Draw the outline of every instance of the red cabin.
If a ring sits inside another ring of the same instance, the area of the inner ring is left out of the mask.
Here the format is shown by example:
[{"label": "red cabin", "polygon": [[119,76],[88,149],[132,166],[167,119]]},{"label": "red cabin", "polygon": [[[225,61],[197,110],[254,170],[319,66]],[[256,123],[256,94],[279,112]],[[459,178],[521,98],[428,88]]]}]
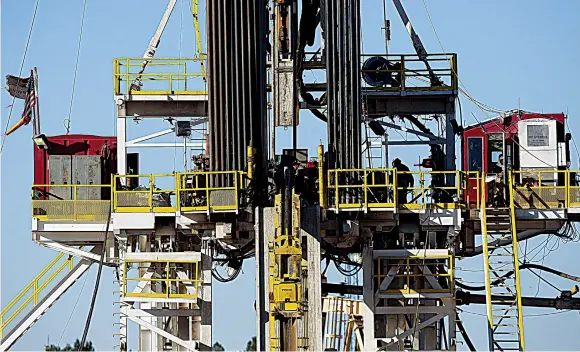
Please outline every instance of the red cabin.
[{"label": "red cabin", "polygon": [[[42,135],[34,139],[37,145],[34,149],[34,182],[37,191],[41,193],[37,197],[46,198],[56,197],[62,199],[72,199],[72,192],[62,186],[67,184],[96,185],[111,185],[111,175],[117,172],[117,137],[107,137],[88,135],[65,135],[46,137]],[[90,199],[110,199],[110,190],[103,188],[101,192],[95,191],[90,193]],[[37,187],[40,185],[62,185],[59,187]]]},{"label": "red cabin", "polygon": [[[569,148],[570,134],[565,133],[565,123],[566,117],[563,113],[557,114],[546,114],[515,111],[482,122],[465,128],[462,139],[462,170],[468,172],[476,172],[491,176],[497,175],[503,170],[564,170],[568,168],[570,161]],[[473,204],[477,198],[477,181],[474,174],[468,179],[469,201]],[[565,182],[554,173],[553,181],[559,184]]]}]

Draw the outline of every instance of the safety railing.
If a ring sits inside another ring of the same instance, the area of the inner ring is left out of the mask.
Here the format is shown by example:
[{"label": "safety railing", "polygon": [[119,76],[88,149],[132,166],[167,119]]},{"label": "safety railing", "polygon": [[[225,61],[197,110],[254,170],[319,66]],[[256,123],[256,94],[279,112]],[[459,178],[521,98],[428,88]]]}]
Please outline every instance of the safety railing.
[{"label": "safety railing", "polygon": [[178,203],[182,212],[238,212],[239,208],[244,196],[243,193],[247,186],[249,181],[246,173],[238,171],[218,171],[214,172],[195,172],[181,173],[177,175],[178,199]]},{"label": "safety railing", "polygon": [[580,186],[570,186],[570,171],[558,170],[525,170],[521,171],[512,171],[510,174],[513,179],[513,187],[512,192],[515,209],[554,209],[567,208],[574,204],[580,207],[580,200],[577,195],[580,195]]},{"label": "safety railing", "polygon": [[362,75],[365,83],[363,90],[400,92],[405,91],[431,91],[454,90],[458,90],[457,65],[457,54],[429,54],[427,57],[427,62],[431,68],[431,72],[438,77],[439,82],[435,85],[424,62],[416,55],[361,55],[362,67]]},{"label": "safety railing", "polygon": [[146,213],[150,212],[159,213],[175,212],[179,209],[176,200],[176,187],[174,174],[160,174],[158,175],[114,175],[114,181],[113,206],[114,212],[123,213]]},{"label": "safety railing", "polygon": [[94,221],[103,221],[107,219],[110,207],[111,191],[111,185],[79,184],[52,184],[48,185],[32,185],[32,216],[40,220],[60,220],[79,221],[83,220]]},{"label": "safety railing", "polygon": [[[114,61],[114,95],[126,94],[139,95],[203,95],[207,94],[204,86],[205,74],[201,68],[205,60],[204,58],[153,58],[149,59],[137,58],[116,58]],[[147,62],[146,70],[140,73],[145,61]]]},{"label": "safety railing", "polygon": [[[459,201],[461,193],[467,189],[467,185],[465,181],[467,175],[460,171],[433,171],[429,172],[397,172],[397,196],[399,209],[417,209],[438,208],[449,209],[462,207],[463,203]],[[447,178],[453,178],[453,182],[450,186],[446,186]]]},{"label": "safety railing", "polygon": [[[197,299],[201,281],[199,273],[200,266],[199,261],[167,260],[147,260],[125,259],[123,263],[123,284],[122,293],[123,297],[130,297],[182,299]],[[150,286],[148,290],[143,290],[146,284]]]},{"label": "safety railing", "polygon": [[44,298],[43,293],[48,292],[49,285],[58,277],[60,273],[67,270],[71,271],[74,265],[73,261],[78,258],[60,253],[11,301],[3,308],[0,314],[0,338],[4,337],[4,331],[9,328],[14,320],[23,313],[28,306],[32,305],[32,307],[36,306]]},{"label": "safety railing", "polygon": [[[377,287],[380,294],[416,294],[439,293],[454,293],[453,260],[452,255],[436,255],[432,254],[424,255],[419,252],[419,255],[378,257],[376,260],[375,287]],[[444,282],[447,284],[437,288],[432,286],[435,281],[440,285]],[[391,282],[388,285],[384,282]]]},{"label": "safety railing", "polygon": [[[327,207],[335,211],[346,210],[381,210],[399,208],[403,209],[452,208],[461,208],[465,206],[464,198],[471,199],[478,204],[479,186],[470,189],[475,191],[475,195],[469,194],[468,178],[478,176],[458,171],[410,172],[397,172],[393,169],[346,169],[344,170],[329,170],[327,187],[326,191],[328,195]],[[450,186],[446,186],[448,179],[454,179]],[[462,198],[463,193],[467,195]]]},{"label": "safety railing", "polygon": [[342,210],[362,210],[377,209],[381,208],[385,209],[394,208],[397,202],[397,192],[395,192],[396,176],[394,169],[348,169],[340,170],[328,170],[328,181],[327,185],[328,195],[327,199],[328,207],[337,211]]}]

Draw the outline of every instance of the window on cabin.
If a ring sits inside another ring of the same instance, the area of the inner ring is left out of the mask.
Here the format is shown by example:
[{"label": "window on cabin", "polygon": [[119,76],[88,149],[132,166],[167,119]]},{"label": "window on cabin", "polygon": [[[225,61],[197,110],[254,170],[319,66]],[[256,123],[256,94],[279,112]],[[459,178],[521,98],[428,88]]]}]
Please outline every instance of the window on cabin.
[{"label": "window on cabin", "polygon": [[503,169],[503,165],[505,158],[500,163],[500,156],[503,156],[504,138],[504,133],[489,133],[488,136],[488,159],[489,171],[487,172],[494,173],[500,173]]},{"label": "window on cabin", "polygon": [[468,171],[473,171],[482,172],[483,168],[483,140],[480,136],[475,138],[471,137],[468,140]]}]

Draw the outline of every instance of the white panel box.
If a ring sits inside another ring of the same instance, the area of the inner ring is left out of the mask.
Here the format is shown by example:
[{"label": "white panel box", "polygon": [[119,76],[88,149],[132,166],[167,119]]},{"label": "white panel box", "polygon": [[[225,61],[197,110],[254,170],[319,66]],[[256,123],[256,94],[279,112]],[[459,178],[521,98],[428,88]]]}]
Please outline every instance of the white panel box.
[{"label": "white panel box", "polygon": [[522,170],[529,169],[556,169],[558,162],[558,151],[556,127],[557,122],[555,120],[539,119],[528,119],[518,122],[518,132],[520,148],[520,167]]}]

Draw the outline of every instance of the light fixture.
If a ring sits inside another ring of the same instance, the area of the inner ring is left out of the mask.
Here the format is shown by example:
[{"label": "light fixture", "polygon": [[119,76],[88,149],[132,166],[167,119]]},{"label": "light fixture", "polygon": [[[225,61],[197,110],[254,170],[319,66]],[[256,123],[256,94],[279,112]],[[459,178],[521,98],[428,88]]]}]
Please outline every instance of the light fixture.
[{"label": "light fixture", "polygon": [[48,149],[49,143],[48,139],[47,138],[44,134],[39,134],[32,138],[36,146],[41,149]]}]

